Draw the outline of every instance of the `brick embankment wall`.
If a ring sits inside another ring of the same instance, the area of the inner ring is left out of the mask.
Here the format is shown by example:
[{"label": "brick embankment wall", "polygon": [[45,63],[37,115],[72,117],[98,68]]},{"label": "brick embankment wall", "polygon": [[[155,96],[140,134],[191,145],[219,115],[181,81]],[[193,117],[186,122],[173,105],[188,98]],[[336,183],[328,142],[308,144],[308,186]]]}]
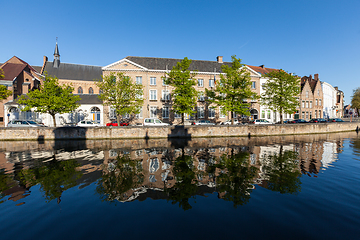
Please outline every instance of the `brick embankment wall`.
[{"label": "brick embankment wall", "polygon": [[176,126],[154,127],[135,126],[133,127],[97,127],[95,128],[71,127],[49,128],[51,127],[37,128],[0,128],[0,140],[44,140],[77,139],[139,139],[162,138],[176,138],[221,137],[261,136],[291,135],[312,134],[354,131],[360,128],[360,122],[347,122],[343,123],[311,124],[259,125],[222,126]]}]

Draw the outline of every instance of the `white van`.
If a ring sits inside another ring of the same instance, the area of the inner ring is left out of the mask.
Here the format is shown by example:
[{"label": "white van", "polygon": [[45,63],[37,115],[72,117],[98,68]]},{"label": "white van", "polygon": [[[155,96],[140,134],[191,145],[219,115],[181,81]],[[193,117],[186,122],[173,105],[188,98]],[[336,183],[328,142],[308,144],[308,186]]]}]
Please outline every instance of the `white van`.
[{"label": "white van", "polygon": [[170,124],[166,123],[165,123],[160,120],[156,118],[145,118],[144,121],[144,126],[167,126]]}]

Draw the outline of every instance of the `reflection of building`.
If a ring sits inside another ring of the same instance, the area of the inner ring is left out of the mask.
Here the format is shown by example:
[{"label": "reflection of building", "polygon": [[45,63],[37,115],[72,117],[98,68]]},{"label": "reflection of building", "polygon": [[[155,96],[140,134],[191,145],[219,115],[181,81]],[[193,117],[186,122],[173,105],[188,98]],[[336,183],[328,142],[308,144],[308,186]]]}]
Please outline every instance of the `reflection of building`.
[{"label": "reflection of building", "polygon": [[324,168],[328,168],[332,162],[336,161],[337,159],[337,144],[333,142],[324,142],[323,145],[323,152],[321,160],[322,166]]}]

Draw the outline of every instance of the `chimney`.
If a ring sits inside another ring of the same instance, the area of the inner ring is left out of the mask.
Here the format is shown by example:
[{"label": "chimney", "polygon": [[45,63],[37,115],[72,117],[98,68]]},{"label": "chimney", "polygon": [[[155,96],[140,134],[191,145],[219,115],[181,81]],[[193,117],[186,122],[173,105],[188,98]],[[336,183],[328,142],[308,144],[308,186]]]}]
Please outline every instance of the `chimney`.
[{"label": "chimney", "polygon": [[43,66],[42,66],[40,74],[43,74],[44,72],[44,68],[45,70],[46,63],[48,60],[47,56],[44,56],[43,59]]},{"label": "chimney", "polygon": [[314,74],[314,78],[315,80],[319,80],[319,74]]},{"label": "chimney", "polygon": [[263,65],[258,66],[262,68],[265,69],[265,66]]},{"label": "chimney", "polygon": [[217,62],[219,63],[223,63],[223,56],[217,56]]}]

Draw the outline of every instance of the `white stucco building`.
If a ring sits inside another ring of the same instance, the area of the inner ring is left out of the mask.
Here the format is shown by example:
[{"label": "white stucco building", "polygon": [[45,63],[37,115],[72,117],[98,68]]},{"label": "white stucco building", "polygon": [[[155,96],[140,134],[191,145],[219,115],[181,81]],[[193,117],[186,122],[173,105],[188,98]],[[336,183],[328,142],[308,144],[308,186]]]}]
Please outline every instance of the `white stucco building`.
[{"label": "white stucco building", "polygon": [[324,118],[335,118],[336,116],[336,105],[337,91],[333,86],[328,83],[324,82],[321,82],[322,89],[323,93],[323,114]]}]

